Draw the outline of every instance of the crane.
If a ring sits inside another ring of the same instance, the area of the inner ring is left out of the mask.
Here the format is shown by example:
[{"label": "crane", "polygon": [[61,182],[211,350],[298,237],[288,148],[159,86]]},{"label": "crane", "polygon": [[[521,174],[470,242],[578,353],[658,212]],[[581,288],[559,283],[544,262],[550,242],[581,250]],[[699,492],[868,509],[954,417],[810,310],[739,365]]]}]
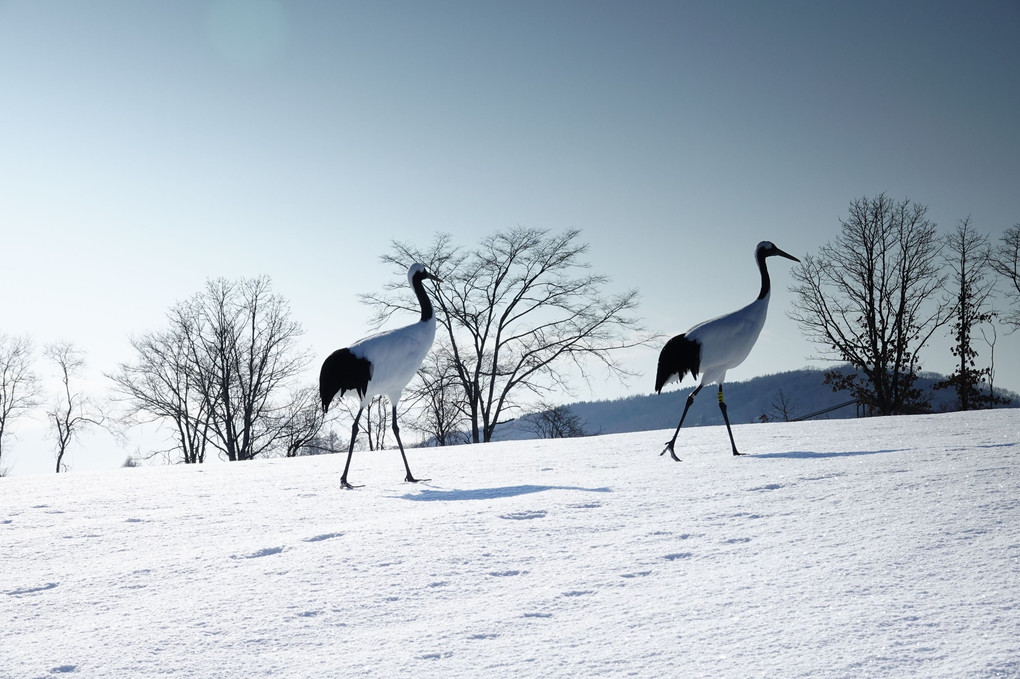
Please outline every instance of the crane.
[{"label": "crane", "polygon": [[675,381],[681,381],[688,371],[696,380],[700,371],[703,375],[698,386],[688,397],[675,433],[660,455],[669,452],[674,461],[680,461],[674,451],[674,445],[689,409],[703,387],[714,382],[718,384],[718,401],[729,436],[733,455],[740,455],[734,441],[723,395],[723,384],[727,370],[735,367],[745,360],[758,338],[765,321],[772,287],[766,264],[767,257],[780,256],[797,262],[801,261],[775,246],[772,242],[763,241],[755,248],[755,259],[761,275],[761,287],[758,297],[748,305],[734,312],[700,323],[684,333],[671,338],[661,350],[658,361],[655,389],[658,394],[665,385]]},{"label": "crane", "polygon": [[414,263],[409,268],[407,278],[420,304],[421,316],[419,321],[410,325],[376,334],[334,352],[325,359],[320,371],[319,383],[323,412],[326,413],[333,398],[339,391],[341,398],[347,390],[356,391],[360,399],[360,405],[353,424],[347,460],[341,480],[342,488],[353,488],[347,478],[362,413],[376,395],[385,395],[392,407],[392,430],[396,438],[406,471],[405,482],[419,482],[411,473],[400,437],[397,419],[397,407],[403,390],[416,373],[434,341],[436,324],[433,308],[423,285],[425,279],[441,282],[439,278],[428,272],[422,263]]}]

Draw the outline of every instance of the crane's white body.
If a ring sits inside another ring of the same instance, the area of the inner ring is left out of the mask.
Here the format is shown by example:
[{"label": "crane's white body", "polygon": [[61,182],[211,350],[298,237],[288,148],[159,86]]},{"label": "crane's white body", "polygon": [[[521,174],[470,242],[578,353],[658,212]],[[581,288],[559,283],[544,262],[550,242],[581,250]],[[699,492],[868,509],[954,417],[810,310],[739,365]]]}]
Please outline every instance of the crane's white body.
[{"label": "crane's white body", "polygon": [[432,346],[436,331],[436,319],[434,315],[428,320],[369,336],[348,347],[354,356],[368,360],[372,367],[368,390],[361,399],[361,408],[367,407],[375,396],[384,395],[395,408],[399,401],[403,390],[415,375]]},{"label": "crane's white body", "polygon": [[701,345],[701,385],[724,382],[727,371],[739,365],[746,359],[756,342],[765,323],[770,296],[770,291],[761,299],[756,300],[739,310],[698,324],[685,333],[688,339]]}]

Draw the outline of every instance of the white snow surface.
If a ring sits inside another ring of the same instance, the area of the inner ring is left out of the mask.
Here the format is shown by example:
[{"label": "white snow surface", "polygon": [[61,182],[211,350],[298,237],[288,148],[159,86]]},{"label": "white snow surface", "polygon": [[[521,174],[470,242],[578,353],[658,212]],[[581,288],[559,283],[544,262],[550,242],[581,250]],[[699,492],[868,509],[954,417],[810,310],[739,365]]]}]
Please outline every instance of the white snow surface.
[{"label": "white snow surface", "polygon": [[411,468],[429,483],[407,484],[397,450],[355,454],[349,479],[366,486],[346,492],[338,487],[345,455],[0,479],[0,676],[175,677],[582,677],[1020,677],[1020,410],[978,413],[734,426],[735,437],[748,456],[734,459],[723,427],[685,428],[676,443],[682,464],[658,455],[672,431],[408,450]]}]

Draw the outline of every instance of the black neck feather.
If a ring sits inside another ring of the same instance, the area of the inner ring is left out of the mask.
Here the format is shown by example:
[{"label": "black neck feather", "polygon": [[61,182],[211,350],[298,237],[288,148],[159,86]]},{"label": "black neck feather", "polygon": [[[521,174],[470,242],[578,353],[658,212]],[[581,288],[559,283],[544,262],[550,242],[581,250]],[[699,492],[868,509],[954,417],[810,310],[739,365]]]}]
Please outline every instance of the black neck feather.
[{"label": "black neck feather", "polygon": [[423,274],[419,272],[413,276],[412,283],[414,291],[418,299],[421,309],[421,321],[424,322],[430,320],[434,314],[433,306],[426,293],[423,283]]},{"label": "black neck feather", "polygon": [[757,299],[762,300],[770,293],[770,279],[765,261],[767,256],[763,250],[756,253],[756,257],[761,276],[761,288]]}]

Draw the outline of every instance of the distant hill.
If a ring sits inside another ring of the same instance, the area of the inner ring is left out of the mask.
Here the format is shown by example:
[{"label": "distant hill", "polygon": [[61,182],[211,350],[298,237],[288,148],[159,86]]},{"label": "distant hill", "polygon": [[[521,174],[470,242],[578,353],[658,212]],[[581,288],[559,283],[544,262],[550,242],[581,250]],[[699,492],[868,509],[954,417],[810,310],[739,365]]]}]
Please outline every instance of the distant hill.
[{"label": "distant hill", "polygon": [[[742,382],[727,382],[724,389],[731,424],[761,422],[763,414],[770,420],[784,420],[781,403],[785,399],[785,411],[789,419],[799,419],[853,400],[847,392],[834,392],[830,386],[824,384],[824,369],[802,369],[758,377]],[[586,431],[593,434],[607,434],[672,428],[676,426],[686,399],[696,385],[692,384],[685,388],[612,400],[578,402],[569,405],[570,410],[582,420]],[[712,384],[702,391],[689,412],[684,426],[703,426],[724,424],[716,399],[717,388]],[[932,404],[934,412],[949,412],[957,409],[955,393],[947,390],[932,390],[933,385],[945,377],[934,373],[925,373],[918,379],[918,386],[932,397]],[[497,429],[495,440],[514,440],[536,437],[527,425],[528,415]],[[849,405],[818,415],[813,419],[842,419],[858,417],[856,405]],[[1010,392],[999,392],[1011,400],[1013,405],[1020,403],[1020,397]]]}]

